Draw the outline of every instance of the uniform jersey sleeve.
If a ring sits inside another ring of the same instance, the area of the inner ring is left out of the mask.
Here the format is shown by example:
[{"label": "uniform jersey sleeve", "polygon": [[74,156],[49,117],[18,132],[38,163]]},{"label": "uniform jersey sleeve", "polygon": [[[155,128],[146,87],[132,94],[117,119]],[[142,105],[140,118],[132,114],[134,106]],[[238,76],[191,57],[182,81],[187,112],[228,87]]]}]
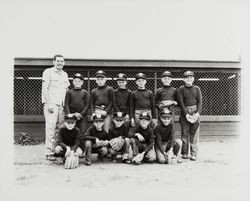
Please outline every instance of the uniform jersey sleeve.
[{"label": "uniform jersey sleeve", "polygon": [[86,90],[84,93],[85,101],[85,105],[82,111],[80,112],[82,116],[86,115],[88,111],[90,104],[90,96],[88,92]]},{"label": "uniform jersey sleeve", "polygon": [[73,151],[76,151],[80,144],[80,131],[77,127],[76,129],[76,136],[74,142],[74,144],[72,148]]}]

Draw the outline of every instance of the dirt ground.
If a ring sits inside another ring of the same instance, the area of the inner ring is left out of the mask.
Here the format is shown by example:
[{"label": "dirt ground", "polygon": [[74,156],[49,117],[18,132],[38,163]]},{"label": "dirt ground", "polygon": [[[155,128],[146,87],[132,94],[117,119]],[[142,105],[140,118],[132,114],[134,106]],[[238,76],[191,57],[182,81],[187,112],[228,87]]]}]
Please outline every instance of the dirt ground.
[{"label": "dirt ground", "polygon": [[197,161],[184,160],[183,163],[174,165],[160,164],[155,163],[151,164],[143,164],[139,166],[119,163],[114,164],[110,161],[106,161],[102,163],[98,162],[94,163],[90,166],[85,166],[82,159],[80,162],[80,166],[76,169],[67,170],[55,163],[49,162],[44,159],[44,144],[32,146],[26,146],[14,145],[14,172],[15,184],[17,187],[48,188],[54,188],[52,187],[63,188],[66,186],[73,189],[91,190],[116,189],[137,189],[144,188],[154,190],[164,189],[164,191],[171,190],[183,192],[189,188],[195,195],[201,190],[210,191],[223,193],[233,200],[235,195],[238,201],[244,199],[239,199],[243,194],[238,195],[238,191],[244,191],[245,187],[243,182],[244,175],[239,166],[240,162],[233,154],[240,146],[237,139],[225,139],[227,140],[207,141],[203,141],[199,143],[199,156]]}]

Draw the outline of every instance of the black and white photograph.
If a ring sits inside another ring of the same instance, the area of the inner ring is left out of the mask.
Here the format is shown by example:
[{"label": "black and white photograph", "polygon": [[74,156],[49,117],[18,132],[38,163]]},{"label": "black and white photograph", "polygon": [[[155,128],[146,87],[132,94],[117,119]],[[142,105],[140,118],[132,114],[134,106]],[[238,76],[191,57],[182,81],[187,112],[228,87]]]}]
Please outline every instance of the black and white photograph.
[{"label": "black and white photograph", "polygon": [[91,0],[60,1],[0,0],[0,53],[2,74],[1,79],[2,92],[1,107],[1,167],[0,197],[1,201],[54,200],[163,200],[233,200],[245,201],[250,200],[249,187],[250,183],[249,130],[249,102],[248,98],[250,54],[249,42],[250,32],[250,2],[246,0],[200,0],[181,1],[165,0]]}]

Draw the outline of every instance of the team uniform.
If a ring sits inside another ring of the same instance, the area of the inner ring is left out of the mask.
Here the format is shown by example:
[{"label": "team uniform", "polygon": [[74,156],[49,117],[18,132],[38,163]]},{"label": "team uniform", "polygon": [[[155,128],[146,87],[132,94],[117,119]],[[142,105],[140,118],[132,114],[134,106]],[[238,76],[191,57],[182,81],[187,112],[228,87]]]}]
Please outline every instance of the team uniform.
[{"label": "team uniform", "polygon": [[89,93],[85,90],[80,88],[73,88],[69,90],[68,90],[66,94],[65,101],[65,112],[66,114],[75,113],[75,112],[80,113],[82,117],[76,122],[76,126],[80,129],[82,135],[85,132],[88,126],[88,122],[87,115],[89,107],[89,103],[90,99]]},{"label": "team uniform", "polygon": [[132,91],[128,89],[117,89],[115,90],[114,91],[114,98],[113,100],[114,112],[122,112],[129,116],[130,116],[130,103]]},{"label": "team uniform", "polygon": [[[172,120],[169,121],[171,122],[167,125],[166,125],[162,122],[159,123],[156,127],[154,131],[155,135],[155,150],[157,159],[159,163],[166,163],[170,160],[167,159],[169,159],[166,153],[172,148],[173,150],[173,154],[176,156],[180,157],[180,153],[182,145],[182,141],[180,140],[175,139],[175,131],[174,124]],[[168,116],[168,118],[171,118],[172,114],[169,113],[169,115],[163,111],[162,111],[160,115],[163,116]]]},{"label": "team uniform", "polygon": [[[134,118],[135,120],[136,125],[139,125],[139,117],[142,112],[148,112],[151,118],[156,119],[155,100],[154,95],[152,91],[145,88],[146,89],[141,89],[137,88],[131,95],[131,118]],[[142,73],[140,73],[136,75],[136,79],[146,79],[145,75]]]},{"label": "team uniform", "polygon": [[[195,113],[201,113],[202,105],[202,96],[200,88],[197,86],[193,85],[191,86],[182,86],[178,89],[178,93],[179,101],[181,112],[179,122],[180,120],[181,130],[181,138],[183,142],[182,150],[182,154],[184,155],[188,155],[189,145],[190,143],[190,147],[191,155],[196,157],[198,153],[198,146],[197,146],[199,134],[199,130],[200,120],[198,116],[198,120],[192,123],[187,120],[186,115],[192,115]],[[190,76],[189,75],[193,76],[193,73],[187,70],[186,75],[186,76]],[[185,72],[184,75],[185,76]]]}]

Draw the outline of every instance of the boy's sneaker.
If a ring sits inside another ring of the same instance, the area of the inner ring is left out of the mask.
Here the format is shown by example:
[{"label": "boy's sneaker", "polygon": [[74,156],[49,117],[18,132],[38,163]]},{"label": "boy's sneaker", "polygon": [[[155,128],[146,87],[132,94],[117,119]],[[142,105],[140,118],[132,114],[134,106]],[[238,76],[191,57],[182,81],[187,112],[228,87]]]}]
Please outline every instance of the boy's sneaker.
[{"label": "boy's sneaker", "polygon": [[178,157],[177,159],[177,163],[182,163],[183,162],[182,158]]},{"label": "boy's sneaker", "polygon": [[46,155],[46,159],[50,161],[56,161],[56,157],[53,155]]},{"label": "boy's sneaker", "polygon": [[58,165],[62,165],[64,162],[63,158],[59,157],[55,160],[57,160],[57,163]]},{"label": "boy's sneaker", "polygon": [[194,155],[192,155],[190,159],[190,160],[195,161],[196,161],[197,157]]},{"label": "boy's sneaker", "polygon": [[91,161],[86,161],[85,164],[86,166],[90,166],[91,165]]},{"label": "boy's sneaker", "polygon": [[183,154],[185,155],[182,155],[183,160],[184,159],[188,159],[189,158],[187,154]]}]

